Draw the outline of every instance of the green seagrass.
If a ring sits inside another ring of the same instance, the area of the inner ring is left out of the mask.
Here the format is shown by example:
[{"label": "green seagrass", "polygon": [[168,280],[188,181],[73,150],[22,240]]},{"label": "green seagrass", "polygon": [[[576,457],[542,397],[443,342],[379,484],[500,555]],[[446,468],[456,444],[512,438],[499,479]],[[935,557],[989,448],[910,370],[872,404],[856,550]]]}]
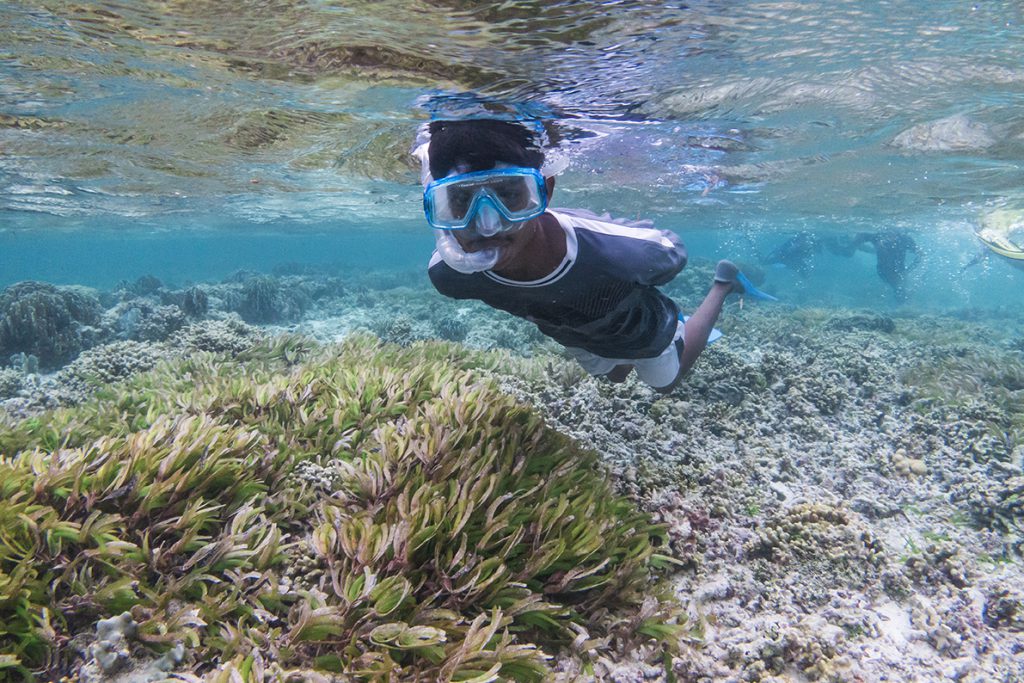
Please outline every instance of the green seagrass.
[{"label": "green seagrass", "polygon": [[128,610],[139,624],[140,640],[156,651],[185,642],[193,669],[213,680],[282,680],[288,671],[317,669],[359,680],[544,680],[557,647],[583,659],[647,639],[671,647],[686,633],[676,605],[658,583],[656,573],[672,561],[658,552],[667,544],[665,529],[611,490],[594,453],[582,450],[471,370],[500,362],[500,357],[442,343],[417,344],[405,349],[354,336],[338,347],[320,348],[298,338],[277,339],[233,359],[206,354],[160,367],[88,403],[0,429],[0,671],[58,677],[72,666],[69,637],[91,630],[96,620]]}]

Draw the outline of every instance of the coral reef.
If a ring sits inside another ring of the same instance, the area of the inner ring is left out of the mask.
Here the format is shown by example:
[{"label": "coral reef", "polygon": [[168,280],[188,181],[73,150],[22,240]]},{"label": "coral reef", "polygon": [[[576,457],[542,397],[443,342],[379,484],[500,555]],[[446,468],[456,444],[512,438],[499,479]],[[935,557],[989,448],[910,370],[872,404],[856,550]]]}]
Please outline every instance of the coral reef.
[{"label": "coral reef", "polygon": [[682,652],[672,663],[679,680],[913,680],[926,670],[935,679],[1011,680],[1024,675],[1016,656],[1024,639],[985,626],[982,611],[991,607],[993,625],[1015,613],[1012,586],[1024,579],[1013,553],[1022,531],[1006,522],[1016,518],[1012,473],[1019,472],[1021,452],[1014,425],[1022,423],[1014,398],[1015,356],[989,352],[974,384],[942,387],[943,358],[970,359],[975,352],[947,355],[979,335],[969,324],[947,319],[906,319],[890,334],[874,328],[834,329],[835,314],[811,310],[765,313],[727,308],[719,323],[726,335],[702,357],[693,375],[673,394],[662,398],[631,378],[619,386],[584,376],[557,355],[511,360],[493,370],[504,388],[539,410],[555,428],[600,451],[616,473],[619,488],[637,497],[669,524],[670,543],[686,567],[677,577],[677,593],[689,597],[706,631],[702,649]]},{"label": "coral reef", "polygon": [[166,678],[166,672],[170,672],[184,660],[185,646],[180,642],[158,658],[149,657],[139,661],[132,656],[131,645],[138,638],[139,626],[127,611],[117,616],[97,621],[95,638],[86,650],[87,660],[77,671],[78,679],[81,683],[98,683],[115,680],[121,683],[142,683]]},{"label": "coral reef", "polygon": [[0,358],[23,352],[36,356],[43,368],[55,368],[74,358],[82,349],[91,345],[90,328],[98,325],[101,311],[99,301],[93,294],[78,288],[59,287],[41,282],[26,281],[11,285],[0,293]]},{"label": "coral reef", "polygon": [[[227,447],[235,428],[256,433],[264,458],[293,457],[260,479],[265,488],[249,498],[281,534],[271,565],[212,573],[202,556],[184,574],[168,569],[193,560],[199,544],[249,548],[255,521],[231,531],[231,510],[127,513],[134,488],[99,495],[87,486],[77,493],[102,513],[128,520],[120,541],[141,547],[141,524],[151,524],[149,555],[131,566],[132,578],[146,566],[144,580],[126,589],[92,563],[110,543],[88,545],[68,571],[83,579],[72,590],[117,584],[102,596],[122,595],[124,604],[84,599],[58,580],[42,633],[56,633],[34,659],[87,650],[95,621],[127,611],[140,628],[125,675],[181,642],[188,643],[180,676],[212,680],[345,679],[382,678],[385,665],[396,679],[413,676],[414,658],[401,639],[423,636],[429,654],[464,642],[480,610],[450,629],[427,620],[373,631],[407,609],[420,616],[424,589],[446,590],[477,574],[411,574],[410,600],[354,638],[345,630],[371,599],[361,596],[339,620],[341,577],[353,557],[364,557],[379,587],[401,563],[374,550],[403,529],[391,504],[408,469],[392,455],[419,453],[414,443],[460,444],[425,430],[421,407],[432,401],[453,405],[473,391],[435,388],[420,373],[458,365],[495,384],[555,430],[601,455],[589,464],[612,471],[614,488],[646,509],[660,552],[675,557],[674,592],[689,610],[691,634],[704,633],[700,647],[665,648],[681,632],[642,644],[621,635],[652,617],[676,628],[668,602],[633,602],[616,613],[588,612],[564,629],[526,624],[504,610],[479,674],[485,677],[506,627],[524,657],[523,670],[506,661],[504,671],[553,680],[831,681],[1024,680],[1021,584],[1024,373],[1020,323],[966,312],[955,318],[728,305],[718,325],[725,332],[679,389],[663,397],[634,379],[616,385],[590,377],[526,323],[472,302],[444,300],[428,289],[409,287],[409,273],[380,272],[347,276],[343,286],[305,267],[288,266],[276,274],[281,287],[298,291],[310,305],[291,329],[327,342],[349,338],[339,356],[292,337],[260,343],[268,331],[236,318],[248,272],[218,284],[204,284],[208,320],[179,329],[166,342],[100,347],[58,373],[43,376],[24,353],[5,372],[17,395],[0,403],[7,411],[0,452],[34,460],[42,476],[57,477],[39,462],[71,463],[85,451],[125,455],[127,438],[144,455],[157,417],[162,435],[185,419],[223,410],[218,446]],[[699,301],[709,281],[711,264],[695,262],[669,288],[680,303]],[[354,407],[328,409],[327,391],[374,396],[357,402],[365,421],[337,431]],[[201,534],[173,554],[176,515],[204,519]],[[120,388],[125,376],[162,358],[179,363]],[[304,613],[325,643],[288,641]],[[151,307],[182,304],[182,293],[162,288],[143,299]],[[197,589],[192,571],[230,580],[239,609],[218,582]],[[576,610],[573,598],[550,599],[536,581],[525,582],[547,605]],[[349,653],[367,667],[362,675],[332,672]],[[378,349],[357,331],[367,330],[404,346]],[[512,434],[523,425],[485,420],[478,427]],[[74,546],[66,544],[32,567],[42,572]],[[451,497],[426,475],[420,485],[439,501]],[[460,543],[447,541],[444,516],[434,541],[459,553]],[[360,384],[354,378],[371,369],[392,381]],[[189,443],[216,453],[198,426]],[[429,632],[417,627],[446,628],[446,642],[432,643]],[[509,399],[488,392],[475,400],[501,407]],[[461,345],[424,344],[428,337],[461,338]],[[446,594],[444,610],[467,606],[458,596]],[[200,491],[196,506],[221,504]],[[182,439],[156,439],[165,452]],[[73,411],[39,412],[80,402]],[[113,459],[86,472],[109,472]],[[110,307],[136,298],[126,290]],[[110,328],[89,334],[109,342]],[[326,645],[349,637],[350,649]],[[80,515],[58,519],[85,526]],[[473,479],[462,470],[447,481]],[[419,571],[435,571],[434,556]]]},{"label": "coral reef", "polygon": [[137,373],[153,368],[164,355],[160,348],[153,345],[132,341],[123,341],[96,347],[85,352],[60,372],[64,375],[77,378],[95,385],[110,385],[130,378]]},{"label": "coral reef", "polygon": [[209,309],[209,297],[203,289],[194,285],[182,292],[179,305],[184,313],[190,318],[201,318],[206,315]]},{"label": "coral reef", "polygon": [[211,320],[186,326],[171,337],[168,342],[172,347],[188,351],[201,351],[213,353],[237,354],[248,349],[265,336],[259,329],[246,324],[236,318],[226,318],[219,320]]},{"label": "coral reef", "polygon": [[882,562],[883,551],[879,543],[872,538],[865,527],[856,528],[849,513],[840,507],[819,503],[802,503],[768,520],[758,532],[755,540],[748,544],[746,550],[752,557],[763,557],[775,563],[790,564],[795,558],[808,559],[822,559],[835,564],[846,564],[852,561],[860,561],[877,564]]},{"label": "coral reef", "polygon": [[1024,632],[1024,594],[1019,587],[1015,588],[1000,587],[987,596],[984,611],[985,623],[996,628],[1002,628],[1017,632]]},{"label": "coral reef", "polygon": [[144,275],[131,282],[124,281],[119,285],[118,289],[125,293],[130,297],[144,297],[158,293],[164,286],[163,282],[155,276],[151,275]]},{"label": "coral reef", "polygon": [[86,679],[102,677],[104,675],[116,674],[127,666],[130,656],[128,649],[129,641],[136,637],[139,628],[129,613],[125,612],[118,616],[100,620],[96,627],[96,639],[89,649],[92,661],[90,663],[99,671],[95,674],[81,676]]},{"label": "coral reef", "polygon": [[956,489],[952,496],[953,502],[964,502],[971,514],[973,521],[981,527],[995,530],[1007,535],[1007,542],[1017,551],[1024,550],[1024,475],[1011,476],[1007,479],[979,476],[965,479],[963,484]]},{"label": "coral reef", "polygon": [[299,319],[308,306],[308,297],[301,288],[287,287],[277,278],[266,276],[256,276],[247,279],[242,283],[236,310],[247,323],[273,323],[294,321]]},{"label": "coral reef", "polygon": [[0,399],[12,397],[21,389],[22,383],[22,373],[12,368],[0,368]]},{"label": "coral reef", "polygon": [[472,327],[463,315],[451,315],[442,318],[435,323],[434,329],[437,337],[449,341],[461,342],[465,340]]},{"label": "coral reef", "polygon": [[[127,666],[133,638],[157,654],[186,643],[191,665],[217,679],[252,671],[251,653],[258,651],[268,679],[308,667],[366,680],[455,680],[479,677],[539,682],[550,674],[551,652],[587,634],[578,657],[611,653],[644,641],[674,647],[687,630],[676,605],[654,582],[658,569],[668,566],[666,530],[613,491],[597,466],[597,456],[544,426],[538,416],[459,366],[478,366],[480,357],[440,343],[401,349],[355,335],[339,347],[322,349],[288,336],[234,356],[199,355],[157,368],[76,408],[56,411],[0,430],[0,532],[5,540],[0,569],[6,598],[0,602],[0,648],[7,668],[55,678],[81,668],[68,642],[76,632],[102,618],[87,664],[112,673]],[[318,571],[297,580],[284,564],[301,556]]]},{"label": "coral reef", "polygon": [[101,345],[82,353],[80,357],[57,372],[46,375],[27,373],[24,368],[3,370],[4,377],[18,388],[5,401],[0,393],[0,418],[19,419],[36,415],[42,411],[81,403],[97,392],[153,367],[162,359],[171,359],[198,352],[240,354],[256,345],[264,337],[260,331],[236,319],[229,318],[222,320],[209,320],[194,324],[180,330],[165,344],[147,342],[125,341]]},{"label": "coral reef", "polygon": [[384,341],[402,346],[407,346],[416,341],[427,336],[416,330],[417,326],[414,320],[407,315],[397,314],[383,319],[375,327],[374,331]]},{"label": "coral reef", "polygon": [[947,539],[929,544],[922,552],[911,555],[905,562],[905,574],[917,584],[933,586],[944,584],[948,584],[958,588],[966,588],[972,584],[970,563],[960,547]]},{"label": "coral reef", "polygon": [[864,313],[852,313],[854,314],[836,315],[829,319],[825,325],[827,329],[839,331],[875,331],[890,334],[896,332],[896,325],[893,319],[884,315]]},{"label": "coral reef", "polygon": [[108,327],[114,330],[118,338],[139,341],[163,341],[185,325],[186,317],[184,311],[177,305],[160,305],[143,298],[134,298],[118,304],[104,313],[104,317]]}]

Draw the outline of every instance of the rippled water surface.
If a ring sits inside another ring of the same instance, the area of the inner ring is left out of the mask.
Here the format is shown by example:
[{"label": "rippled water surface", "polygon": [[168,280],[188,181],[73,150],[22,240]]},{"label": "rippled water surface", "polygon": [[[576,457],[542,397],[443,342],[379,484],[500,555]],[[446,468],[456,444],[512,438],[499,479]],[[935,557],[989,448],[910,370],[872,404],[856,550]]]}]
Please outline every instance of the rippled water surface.
[{"label": "rippled water surface", "polygon": [[[900,229],[916,236],[931,266],[921,279],[947,283],[977,252],[972,229],[987,210],[1024,207],[1024,6],[1017,2],[599,2],[587,1],[494,3],[390,0],[379,2],[12,2],[0,9],[0,182],[4,282],[24,278],[97,280],[80,261],[78,279],[64,266],[33,266],[31,251],[42,242],[56,252],[99,232],[108,240],[202,232],[208,253],[234,253],[222,240],[293,237],[316,254],[336,248],[364,259],[397,258],[374,247],[378,239],[408,241],[398,255],[405,265],[426,257],[432,240],[420,217],[417,171],[408,155],[417,127],[431,116],[456,116],[486,110],[540,118],[571,163],[560,179],[555,203],[655,218],[705,249],[707,258],[736,254],[752,258],[794,232],[843,233]],[[991,262],[979,267],[1000,294],[1012,297],[1019,271]],[[137,268],[166,267],[185,250],[137,249]],[[968,281],[940,298],[971,306],[979,294]]]}]

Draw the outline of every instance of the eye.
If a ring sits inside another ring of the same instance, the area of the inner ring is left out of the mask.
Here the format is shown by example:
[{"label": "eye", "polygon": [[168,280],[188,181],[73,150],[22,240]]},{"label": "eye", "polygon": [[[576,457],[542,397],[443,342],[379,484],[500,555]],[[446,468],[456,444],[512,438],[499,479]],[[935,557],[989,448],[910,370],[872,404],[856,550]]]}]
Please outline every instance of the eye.
[{"label": "eye", "polygon": [[495,193],[509,211],[516,211],[524,209],[528,203],[529,199],[529,193],[527,189],[525,180],[518,178],[509,178],[500,181],[494,185],[493,189]]},{"label": "eye", "polygon": [[475,194],[474,190],[467,188],[457,187],[453,187],[448,190],[448,198],[450,210],[455,217],[460,218],[464,217],[469,208]]}]

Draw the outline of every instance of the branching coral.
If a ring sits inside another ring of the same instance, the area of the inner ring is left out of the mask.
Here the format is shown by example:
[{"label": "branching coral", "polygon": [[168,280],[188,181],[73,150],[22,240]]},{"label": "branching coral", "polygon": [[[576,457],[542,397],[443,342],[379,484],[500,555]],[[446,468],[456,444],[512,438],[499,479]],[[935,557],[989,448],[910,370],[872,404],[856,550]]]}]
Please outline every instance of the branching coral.
[{"label": "branching coral", "polygon": [[123,341],[100,346],[87,351],[60,372],[65,375],[74,377],[95,384],[110,384],[124,380],[139,372],[151,369],[159,361],[161,354],[159,347],[133,341]]},{"label": "branching coral", "polygon": [[[584,652],[604,652],[637,638],[674,644],[684,631],[674,603],[656,587],[653,574],[671,560],[656,551],[666,543],[666,531],[612,491],[596,466],[596,456],[545,427],[539,417],[457,366],[480,362],[445,344],[420,345],[406,351],[354,336],[341,347],[320,351],[291,338],[232,358],[204,355],[160,368],[90,403],[16,425],[0,434],[0,624],[0,653],[19,666],[55,676],[71,669],[68,638],[96,620],[128,610],[138,625],[138,639],[158,650],[185,642],[199,660],[230,679],[236,667],[251,680],[253,657],[270,658],[266,671],[307,668],[336,672],[354,680],[544,680],[553,646],[573,642],[582,630],[593,636]],[[319,572],[303,581],[283,581],[288,557],[305,556]],[[327,472],[311,487],[308,472]],[[337,490],[325,497],[324,481]]]},{"label": "branching coral", "polygon": [[171,347],[194,351],[236,354],[250,348],[259,341],[263,334],[259,329],[246,324],[236,318],[228,318],[221,320],[210,320],[186,326],[173,335],[169,341]]},{"label": "branching coral", "polygon": [[825,560],[837,566],[847,566],[853,564],[880,564],[884,555],[883,547],[866,529],[855,523],[852,514],[843,508],[822,503],[801,503],[771,518],[757,534],[757,539],[748,545],[747,552],[756,557],[763,557],[776,562],[786,563],[794,559],[811,560]]}]

